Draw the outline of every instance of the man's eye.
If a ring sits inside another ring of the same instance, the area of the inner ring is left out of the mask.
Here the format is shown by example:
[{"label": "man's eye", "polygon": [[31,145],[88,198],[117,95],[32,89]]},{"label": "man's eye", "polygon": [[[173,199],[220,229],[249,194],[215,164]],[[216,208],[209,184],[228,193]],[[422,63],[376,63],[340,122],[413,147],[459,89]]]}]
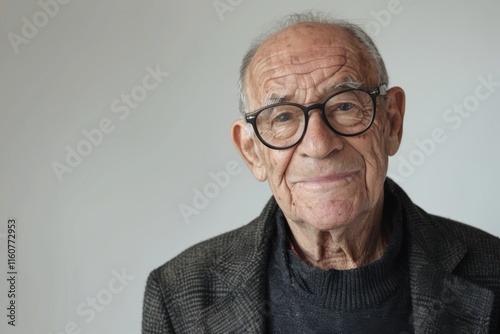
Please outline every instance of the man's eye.
[{"label": "man's eye", "polygon": [[353,108],[353,105],[350,103],[342,103],[338,106],[338,110],[343,111],[348,111]]},{"label": "man's eye", "polygon": [[275,118],[275,122],[286,122],[292,119],[293,119],[293,115],[289,113],[282,113],[278,115]]},{"label": "man's eye", "polygon": [[283,123],[291,121],[295,119],[296,117],[296,115],[290,112],[284,112],[277,114],[273,119],[273,123]]}]

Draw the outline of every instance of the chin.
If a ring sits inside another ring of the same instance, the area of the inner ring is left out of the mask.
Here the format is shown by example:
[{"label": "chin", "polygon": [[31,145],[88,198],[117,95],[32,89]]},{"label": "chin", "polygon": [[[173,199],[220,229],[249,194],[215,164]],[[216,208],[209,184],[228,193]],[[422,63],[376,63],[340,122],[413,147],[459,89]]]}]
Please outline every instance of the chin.
[{"label": "chin", "polygon": [[355,211],[351,203],[346,201],[333,201],[318,203],[309,207],[302,207],[297,213],[299,217],[303,217],[297,220],[308,224],[317,229],[324,231],[348,226],[355,218]]}]

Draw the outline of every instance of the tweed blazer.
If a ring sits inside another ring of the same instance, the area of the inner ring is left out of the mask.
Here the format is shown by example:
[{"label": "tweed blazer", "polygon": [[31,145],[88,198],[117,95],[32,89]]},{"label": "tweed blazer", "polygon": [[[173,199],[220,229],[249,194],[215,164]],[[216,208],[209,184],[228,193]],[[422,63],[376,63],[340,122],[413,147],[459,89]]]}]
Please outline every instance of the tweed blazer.
[{"label": "tweed blazer", "polygon": [[[276,231],[276,202],[272,197],[259,217],[243,227],[197,244],[155,270],[149,276],[145,292],[143,308],[142,332],[150,334],[183,333],[266,333],[267,311],[266,271],[271,242]],[[408,255],[412,304],[412,321],[416,333],[500,333],[500,239],[473,227],[447,219],[428,214],[413,203],[398,185],[387,178],[385,186],[398,197],[402,205],[403,229],[408,241]]]}]

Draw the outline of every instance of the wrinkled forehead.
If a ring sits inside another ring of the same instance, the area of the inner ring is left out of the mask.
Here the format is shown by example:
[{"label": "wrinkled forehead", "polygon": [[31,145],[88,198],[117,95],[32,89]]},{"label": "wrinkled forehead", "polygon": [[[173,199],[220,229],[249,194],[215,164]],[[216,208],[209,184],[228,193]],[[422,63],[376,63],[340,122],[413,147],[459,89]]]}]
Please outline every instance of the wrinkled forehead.
[{"label": "wrinkled forehead", "polygon": [[[376,79],[377,75],[375,67],[362,44],[348,32],[341,28],[323,24],[307,24],[303,23],[290,27],[268,39],[257,51],[248,68],[246,84],[248,97],[253,100],[262,100],[274,90],[279,89],[287,90],[314,89],[322,90],[346,80],[358,81],[368,85],[377,84]],[[289,94],[294,92],[283,92]]]}]

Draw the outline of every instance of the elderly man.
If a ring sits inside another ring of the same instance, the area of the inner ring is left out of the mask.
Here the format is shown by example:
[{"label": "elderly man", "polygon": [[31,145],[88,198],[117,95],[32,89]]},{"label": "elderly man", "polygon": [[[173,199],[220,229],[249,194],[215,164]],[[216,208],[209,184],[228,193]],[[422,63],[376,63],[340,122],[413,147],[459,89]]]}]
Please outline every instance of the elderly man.
[{"label": "elderly man", "polygon": [[143,320],[143,333],[494,333],[500,332],[500,240],[472,227],[429,214],[417,207],[395,183],[386,177],[388,157],[395,154],[401,141],[406,96],[400,87],[388,87],[388,76],[383,60],[372,41],[361,28],[343,21],[332,21],[313,15],[295,15],[277,29],[256,42],[244,58],[241,71],[241,107],[244,118],[233,123],[232,137],[236,147],[256,179],[269,182],[273,195],[260,216],[246,226],[201,243],[187,250],[151,273],[145,293]]}]

